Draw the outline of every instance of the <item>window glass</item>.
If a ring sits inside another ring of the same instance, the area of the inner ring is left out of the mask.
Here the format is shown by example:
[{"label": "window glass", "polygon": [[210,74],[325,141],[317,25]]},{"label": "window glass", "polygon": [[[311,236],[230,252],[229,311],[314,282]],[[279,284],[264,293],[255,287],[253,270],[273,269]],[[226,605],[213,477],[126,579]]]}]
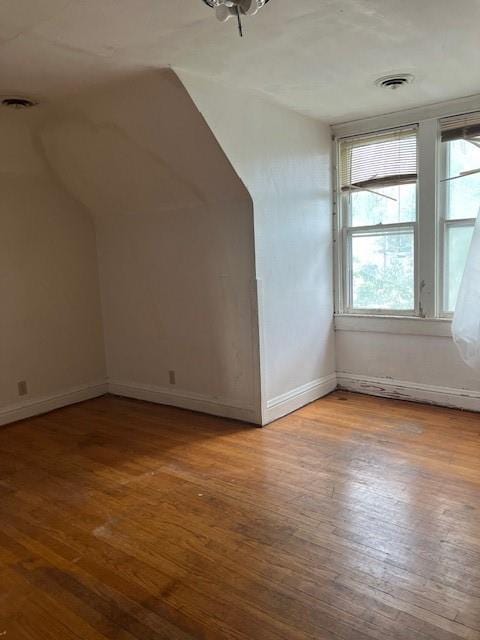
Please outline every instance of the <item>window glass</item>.
[{"label": "window glass", "polygon": [[414,233],[413,229],[400,232],[352,234],[351,241],[352,275],[351,283],[353,307],[357,309],[402,310],[413,310],[415,306],[414,285]]},{"label": "window glass", "polygon": [[446,272],[445,293],[446,298],[445,303],[445,311],[450,312],[454,311],[470,245],[472,240],[474,225],[447,226],[445,272]]},{"label": "window glass", "polygon": [[[474,174],[445,181],[447,198],[446,219],[455,219],[476,218],[480,205],[480,172]],[[447,147],[447,179],[459,176],[464,172],[480,170],[480,151],[479,142],[460,139],[444,143]]]},{"label": "window glass", "polygon": [[351,226],[361,226],[412,222],[416,221],[416,184],[403,184],[394,186],[373,189],[369,191],[364,190],[352,191],[351,196]]},{"label": "window glass", "polygon": [[[443,313],[454,313],[454,311],[472,237],[474,225],[480,206],[480,138],[468,126],[451,131],[442,129],[442,136],[447,136],[446,140],[442,142],[444,162],[443,191],[443,205],[441,209],[444,218],[443,225],[444,240],[443,281]],[[470,224],[464,221],[471,220]]]}]

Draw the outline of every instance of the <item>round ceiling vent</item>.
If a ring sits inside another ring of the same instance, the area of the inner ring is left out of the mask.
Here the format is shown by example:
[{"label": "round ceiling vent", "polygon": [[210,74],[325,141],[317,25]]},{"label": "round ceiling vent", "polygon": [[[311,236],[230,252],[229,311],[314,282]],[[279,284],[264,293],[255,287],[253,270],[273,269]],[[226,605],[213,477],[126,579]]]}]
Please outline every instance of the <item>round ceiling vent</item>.
[{"label": "round ceiling vent", "polygon": [[13,109],[25,109],[30,108],[36,106],[37,102],[33,100],[27,98],[15,96],[9,96],[1,99],[2,106]]},{"label": "round ceiling vent", "polygon": [[375,84],[380,87],[385,89],[396,90],[401,87],[412,83],[414,79],[413,75],[409,74],[400,74],[396,75],[385,76],[380,78],[375,81]]}]

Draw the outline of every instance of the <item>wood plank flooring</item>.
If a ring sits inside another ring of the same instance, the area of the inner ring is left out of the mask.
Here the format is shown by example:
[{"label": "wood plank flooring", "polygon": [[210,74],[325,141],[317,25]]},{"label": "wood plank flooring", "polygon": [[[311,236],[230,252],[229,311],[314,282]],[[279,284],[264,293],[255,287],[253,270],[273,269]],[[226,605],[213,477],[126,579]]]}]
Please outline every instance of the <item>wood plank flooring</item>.
[{"label": "wood plank flooring", "polygon": [[116,397],[103,397],[0,429],[0,638],[8,640],[161,640],[326,640],[480,640],[480,415],[338,392],[262,429],[222,419]]}]

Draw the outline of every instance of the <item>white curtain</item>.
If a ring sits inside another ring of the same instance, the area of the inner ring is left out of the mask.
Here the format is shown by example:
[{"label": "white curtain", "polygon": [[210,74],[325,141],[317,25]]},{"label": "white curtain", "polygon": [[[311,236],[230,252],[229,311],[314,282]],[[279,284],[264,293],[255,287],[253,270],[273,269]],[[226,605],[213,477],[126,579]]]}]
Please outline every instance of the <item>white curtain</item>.
[{"label": "white curtain", "polygon": [[464,361],[471,367],[480,372],[480,212],[479,212],[467,261],[459,293],[452,325],[452,332],[454,340]]}]

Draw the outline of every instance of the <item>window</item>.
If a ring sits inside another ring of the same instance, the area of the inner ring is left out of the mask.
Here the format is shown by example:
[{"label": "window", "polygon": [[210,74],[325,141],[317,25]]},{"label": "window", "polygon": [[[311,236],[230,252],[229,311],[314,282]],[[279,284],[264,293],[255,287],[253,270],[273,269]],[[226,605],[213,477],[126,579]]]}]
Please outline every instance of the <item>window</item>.
[{"label": "window", "polygon": [[415,281],[415,257],[417,206],[417,129],[408,128],[374,135],[343,140],[340,145],[340,178],[344,247],[344,279],[345,307],[348,312],[361,312],[382,313],[389,312],[414,314],[416,306]]},{"label": "window", "polygon": [[337,313],[344,314],[410,316],[425,318],[448,318],[453,314],[480,204],[480,111],[465,115],[426,119],[404,127],[337,139],[336,266]]},{"label": "window", "polygon": [[441,206],[440,215],[442,238],[443,266],[442,313],[452,313],[454,310],[477,215],[480,205],[480,118],[477,113],[469,116],[446,118],[440,121],[441,137]]}]

